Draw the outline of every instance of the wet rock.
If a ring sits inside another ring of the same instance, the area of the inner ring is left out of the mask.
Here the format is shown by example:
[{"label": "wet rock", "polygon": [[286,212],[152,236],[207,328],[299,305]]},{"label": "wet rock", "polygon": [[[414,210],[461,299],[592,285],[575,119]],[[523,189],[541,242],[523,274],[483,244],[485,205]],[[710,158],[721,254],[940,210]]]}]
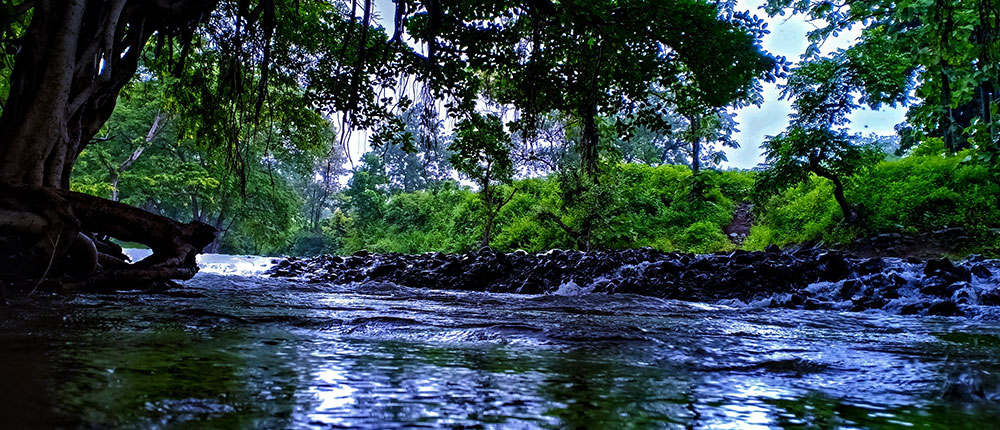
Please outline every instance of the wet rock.
[{"label": "wet rock", "polygon": [[392,263],[383,264],[376,266],[369,272],[368,276],[373,279],[376,279],[387,275],[395,271],[400,268],[400,266]]},{"label": "wet rock", "polygon": [[818,258],[817,265],[819,280],[828,281],[835,281],[847,278],[850,274],[851,270],[846,258],[842,254],[832,251],[822,255]]},{"label": "wet rock", "polygon": [[970,269],[970,273],[976,277],[982,279],[987,279],[991,277],[992,273],[990,269],[983,264],[974,264]]},{"label": "wet rock", "polygon": [[963,315],[963,313],[954,301],[948,300],[934,302],[928,309],[928,315],[945,316],[958,316]]},{"label": "wet rock", "polygon": [[923,285],[920,290],[921,295],[922,294],[939,297],[951,297],[952,295],[960,286],[956,286],[941,276],[932,276],[923,280]]},{"label": "wet rock", "polygon": [[864,261],[859,265],[855,271],[858,276],[865,276],[883,272],[886,266],[885,260],[881,258],[873,258]]},{"label": "wet rock", "polygon": [[843,282],[839,295],[840,299],[850,299],[860,292],[866,286],[858,279],[851,279]]},{"label": "wet rock", "polygon": [[[992,278],[992,262],[954,264],[947,260],[936,260],[914,267],[895,259],[853,259],[840,252],[817,248],[758,251],[738,251],[708,255],[665,253],[650,248],[587,252],[558,250],[537,254],[520,251],[501,253],[487,247],[464,254],[430,253],[419,255],[357,253],[347,257],[325,256],[306,259],[290,258],[277,262],[268,274],[280,277],[300,277],[305,281],[341,283],[370,280],[393,283],[408,287],[532,294],[552,293],[568,281],[600,293],[627,293],[690,301],[712,301],[736,299],[747,303],[772,297],[771,306],[814,309],[832,309],[849,299],[853,310],[886,308],[894,298],[915,293],[911,286],[936,300],[935,312],[950,315],[960,303],[1000,306],[1000,291],[981,292],[980,282],[970,283],[971,276]],[[928,300],[904,307],[904,313],[923,313],[932,304]],[[810,284],[819,281],[840,282],[839,290],[809,289]],[[951,305],[936,303],[950,301]]]},{"label": "wet rock", "polygon": [[884,307],[889,301],[881,297],[863,296],[853,298],[851,311],[856,312],[860,312],[873,309],[879,309]]},{"label": "wet rock", "polygon": [[1000,290],[994,289],[981,294],[979,300],[980,304],[991,306],[1000,306]]},{"label": "wet rock", "polygon": [[963,283],[959,283],[963,284],[959,290],[957,290],[953,297],[955,301],[959,304],[968,304],[974,302],[974,294],[967,284]]},{"label": "wet rock", "polygon": [[824,303],[814,298],[809,298],[804,301],[803,305],[802,305],[804,309],[809,310],[817,310],[823,308]]},{"label": "wet rock", "polygon": [[923,303],[912,303],[903,306],[900,311],[900,315],[912,315],[919,314],[927,305]]},{"label": "wet rock", "polygon": [[963,281],[968,281],[972,278],[969,270],[964,267],[954,265],[949,259],[940,259],[938,260],[929,260],[924,269],[925,276],[939,276],[952,282]]}]

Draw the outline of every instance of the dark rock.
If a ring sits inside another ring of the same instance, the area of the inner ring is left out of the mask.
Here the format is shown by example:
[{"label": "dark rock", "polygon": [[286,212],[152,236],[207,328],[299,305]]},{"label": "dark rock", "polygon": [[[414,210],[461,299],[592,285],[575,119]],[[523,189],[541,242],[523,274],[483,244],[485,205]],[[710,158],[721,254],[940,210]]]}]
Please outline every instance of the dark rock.
[{"label": "dark rock", "polygon": [[852,300],[852,306],[851,311],[855,312],[859,312],[872,309],[879,309],[888,304],[888,300],[878,297],[860,296]]},{"label": "dark rock", "polygon": [[343,264],[349,268],[357,268],[362,266],[365,262],[364,257],[359,257],[355,256],[357,257],[346,258]]},{"label": "dark rock", "polygon": [[777,253],[781,252],[780,248],[776,245],[771,244],[773,245],[769,245],[765,248],[764,252],[769,253]]},{"label": "dark rock", "polygon": [[819,280],[833,282],[838,280],[845,279],[849,276],[851,270],[846,258],[842,254],[832,251],[820,256],[817,261],[817,265]]},{"label": "dark rock", "polygon": [[803,308],[807,310],[816,310],[824,308],[825,303],[818,300],[814,298],[807,298],[803,303]]},{"label": "dark rock", "polygon": [[914,303],[903,306],[899,313],[902,315],[914,315],[919,313],[926,307],[926,303]]},{"label": "dark rock", "polygon": [[369,272],[368,276],[373,279],[382,277],[391,273],[395,271],[400,268],[400,266],[392,263],[383,264],[376,266]]},{"label": "dark rock", "polygon": [[840,299],[849,299],[853,297],[860,292],[865,285],[861,281],[857,279],[851,279],[843,282],[839,295]]},{"label": "dark rock", "polygon": [[952,270],[955,266],[951,261],[947,259],[939,259],[937,260],[931,260],[927,261],[926,265],[923,271],[924,275],[930,276],[934,275],[943,271]]},{"label": "dark rock", "polygon": [[365,258],[371,255],[369,251],[368,251],[364,249],[358,251],[353,254],[354,257]]},{"label": "dark rock", "polygon": [[971,274],[968,269],[962,266],[955,266],[949,259],[941,259],[937,260],[929,260],[924,269],[925,276],[940,276],[952,282],[963,281],[969,281],[971,278]]},{"label": "dark rock", "polygon": [[886,266],[885,261],[881,258],[873,258],[864,261],[860,264],[858,266],[855,271],[857,275],[861,276],[865,276],[883,272]]},{"label": "dark rock", "polygon": [[992,273],[989,268],[982,264],[974,264],[970,269],[970,273],[978,278],[983,279],[987,279],[991,277]]},{"label": "dark rock", "polygon": [[950,300],[944,300],[942,301],[938,301],[932,304],[928,309],[928,315],[947,316],[959,316],[964,314],[958,307],[956,303]]},{"label": "dark rock", "polygon": [[954,294],[954,300],[959,304],[968,304],[973,301],[973,295],[968,288],[963,288],[959,290]]},{"label": "dark rock", "polygon": [[1000,306],[1000,290],[994,289],[981,294],[979,300],[982,305],[993,306]]},{"label": "dark rock", "polygon": [[920,290],[921,294],[929,295],[944,298],[951,297],[953,293],[961,287],[951,283],[946,279],[940,276],[932,276],[923,280],[923,285]]}]

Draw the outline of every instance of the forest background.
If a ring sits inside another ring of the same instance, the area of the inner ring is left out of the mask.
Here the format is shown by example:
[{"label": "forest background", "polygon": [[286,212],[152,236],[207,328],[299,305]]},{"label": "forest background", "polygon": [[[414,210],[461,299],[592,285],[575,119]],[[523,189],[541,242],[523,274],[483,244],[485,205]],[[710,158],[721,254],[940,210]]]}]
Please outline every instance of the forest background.
[{"label": "forest background", "polygon": [[[759,83],[720,102],[684,92],[698,83],[684,82],[674,88],[647,82],[646,96],[657,99],[655,115],[595,107],[592,124],[577,106],[567,110],[553,101],[534,114],[530,131],[520,123],[526,116],[498,76],[481,79],[474,114],[459,119],[447,116],[445,104],[424,87],[411,85],[412,103],[398,103],[391,116],[369,124],[348,123],[336,108],[353,102],[341,95],[360,88],[293,73],[294,67],[274,67],[268,99],[256,105],[261,121],[244,121],[219,105],[239,97],[226,97],[228,73],[210,36],[190,50],[183,73],[175,73],[152,49],[143,59],[138,76],[121,92],[114,114],[76,163],[70,183],[73,190],[119,201],[176,219],[206,221],[221,232],[208,251],[236,254],[347,254],[363,249],[375,252],[464,252],[487,244],[498,250],[615,249],[647,246],[669,251],[714,252],[811,242],[835,245],[885,233],[922,234],[956,227],[972,239],[963,251],[997,255],[1000,238],[1000,159],[997,155],[1000,35],[1000,8],[994,0],[853,1],[845,4],[772,0],[764,9],[769,15],[803,14],[820,24],[809,36],[810,45],[797,62],[774,58],[783,96],[792,101],[794,111],[784,132],[768,138],[761,147],[766,162],[754,170],[718,170],[738,126],[730,108],[762,103]],[[394,36],[357,11],[305,2],[297,12],[298,26],[310,27],[316,40],[295,39],[305,32],[274,35],[277,44],[347,52],[340,21],[323,21],[325,14],[355,15],[374,45]],[[898,105],[908,111],[895,136],[864,136],[849,132],[847,116],[856,109]],[[372,151],[350,161],[343,149],[353,127],[372,126]],[[731,9],[712,9],[729,21],[741,21],[758,38],[768,30],[760,18]],[[847,48],[820,55],[823,42],[850,28],[862,28],[861,36]],[[734,231],[733,219],[754,219],[749,232]],[[308,73],[331,72],[317,66]]]}]

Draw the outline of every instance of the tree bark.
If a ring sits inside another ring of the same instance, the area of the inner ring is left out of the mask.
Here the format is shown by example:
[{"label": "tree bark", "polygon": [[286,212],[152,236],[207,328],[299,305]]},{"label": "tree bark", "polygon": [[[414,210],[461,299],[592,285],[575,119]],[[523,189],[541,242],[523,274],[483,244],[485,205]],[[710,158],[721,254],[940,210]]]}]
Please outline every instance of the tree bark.
[{"label": "tree bark", "polygon": [[857,220],[858,216],[857,211],[853,206],[848,203],[846,197],[843,183],[838,176],[827,171],[821,168],[817,168],[812,171],[819,176],[830,180],[834,185],[834,197],[841,209],[845,220],[849,224],[854,224]]},{"label": "tree bark", "polygon": [[[957,134],[954,129],[955,120],[952,106],[953,100],[949,72],[950,66],[943,53],[940,57],[939,62],[941,85],[941,97],[940,102],[944,113],[939,121],[939,128],[942,134],[945,147],[951,152],[955,152],[959,151]],[[954,24],[951,6],[947,5],[943,0],[938,0],[937,3],[939,9],[944,16],[943,22],[944,22],[941,34],[940,49],[940,53],[948,52],[948,47],[954,28]]]},{"label": "tree bark", "polygon": [[597,108],[596,103],[588,103],[581,111],[581,117],[584,126],[581,145],[582,146],[581,157],[584,170],[596,183],[598,175],[599,139],[599,134],[596,123],[597,115]]},{"label": "tree bark", "polygon": [[[985,68],[996,63],[993,52],[994,45],[997,39],[998,29],[994,20],[1000,20],[1000,12],[997,8],[995,0],[978,0],[978,14],[979,22],[977,30],[977,41],[979,45],[979,56],[977,63],[978,70],[985,72]],[[996,89],[994,77],[987,73],[979,88],[981,99],[981,120],[986,128],[989,142],[995,146],[997,137],[996,128],[993,123],[992,106]]]},{"label": "tree bark", "polygon": [[701,147],[700,136],[701,129],[700,128],[700,123],[701,119],[699,115],[688,115],[689,127],[689,132],[691,136],[692,161],[691,168],[693,173],[696,174],[700,172],[700,151]]}]

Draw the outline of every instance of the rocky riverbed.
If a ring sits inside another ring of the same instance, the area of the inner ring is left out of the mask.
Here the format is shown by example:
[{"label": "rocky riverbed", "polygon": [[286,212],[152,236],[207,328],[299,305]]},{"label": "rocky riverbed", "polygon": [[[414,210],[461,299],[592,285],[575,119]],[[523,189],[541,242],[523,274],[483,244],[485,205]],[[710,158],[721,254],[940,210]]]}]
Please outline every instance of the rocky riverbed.
[{"label": "rocky riverbed", "polygon": [[347,283],[391,283],[407,287],[506,293],[545,294],[627,293],[666,299],[799,309],[824,309],[858,311],[880,309],[891,313],[975,317],[1000,319],[1000,262],[975,256],[957,263],[946,259],[854,258],[841,252],[815,248],[782,250],[772,247],[762,252],[738,251],[722,254],[697,255],[662,252],[650,249],[586,252],[557,250],[536,254],[522,252],[500,253],[487,248],[464,254],[431,253],[418,255],[357,253],[352,256],[322,256],[308,259],[290,258],[278,261],[268,274],[275,277],[296,277],[310,282]]}]

